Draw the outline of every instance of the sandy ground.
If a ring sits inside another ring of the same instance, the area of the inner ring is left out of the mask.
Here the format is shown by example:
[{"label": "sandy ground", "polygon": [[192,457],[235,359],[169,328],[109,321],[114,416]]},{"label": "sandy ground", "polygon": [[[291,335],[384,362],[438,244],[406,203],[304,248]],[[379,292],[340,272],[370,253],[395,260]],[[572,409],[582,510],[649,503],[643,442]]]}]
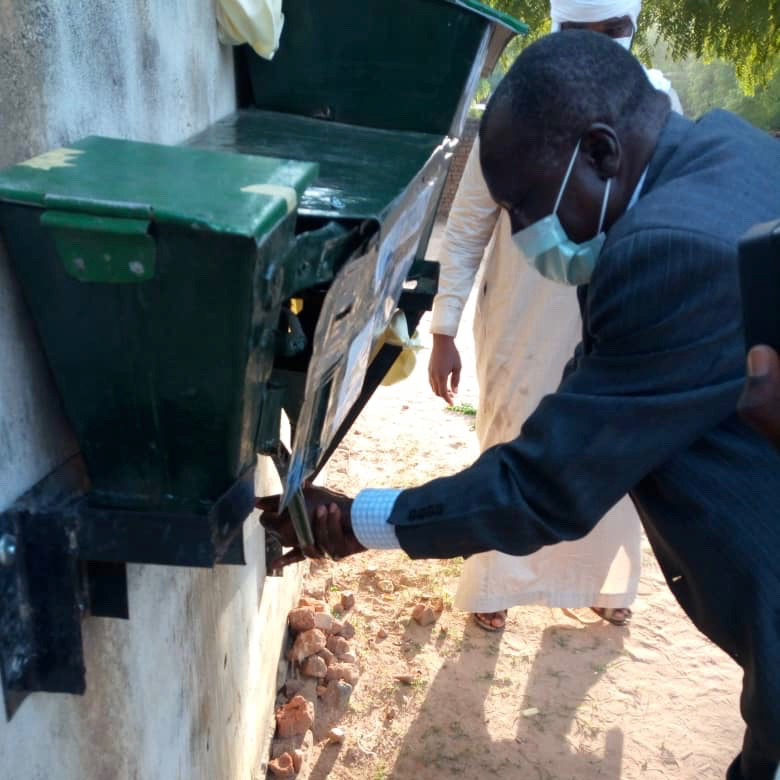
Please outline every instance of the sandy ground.
[{"label": "sandy ground", "polygon": [[[348,735],[343,745],[314,745],[299,777],[309,780],[435,780],[497,777],[528,780],[655,779],[706,780],[721,778],[741,742],[742,724],[737,710],[741,671],[693,627],[668,591],[650,547],[644,542],[642,578],[631,627],[615,628],[586,610],[578,611],[580,622],[555,609],[527,607],[511,609],[506,630],[498,635],[485,632],[451,606],[462,561],[412,561],[400,552],[372,552],[317,569],[308,577],[307,588],[336,604],[342,590],[353,590],[357,600],[348,617],[358,631],[352,643],[362,672],[342,724]],[[327,484],[351,494],[367,486],[410,486],[468,465],[478,455],[472,417],[449,411],[429,391],[426,350],[420,354],[414,376],[399,385],[379,389],[330,463]],[[469,314],[458,340],[465,366],[459,401],[478,405]],[[446,607],[437,624],[423,628],[409,619],[412,607],[424,597],[443,597]],[[399,674],[411,674],[411,685],[394,679]],[[430,344],[426,323],[422,324],[423,341]]]}]

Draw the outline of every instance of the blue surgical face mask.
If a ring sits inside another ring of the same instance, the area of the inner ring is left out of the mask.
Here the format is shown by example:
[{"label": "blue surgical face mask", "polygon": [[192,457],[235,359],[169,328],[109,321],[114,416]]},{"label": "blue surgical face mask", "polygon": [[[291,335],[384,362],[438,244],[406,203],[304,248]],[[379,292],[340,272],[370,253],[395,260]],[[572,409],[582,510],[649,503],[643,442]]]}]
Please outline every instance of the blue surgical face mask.
[{"label": "blue surgical face mask", "polygon": [[557,211],[571,173],[580,145],[578,141],[566,172],[551,215],[532,224],[528,227],[513,234],[514,243],[527,260],[537,271],[550,280],[569,285],[580,285],[589,283],[606,236],[602,231],[610,191],[611,179],[607,180],[598,224],[597,235],[588,241],[577,243],[569,239],[557,216]]}]

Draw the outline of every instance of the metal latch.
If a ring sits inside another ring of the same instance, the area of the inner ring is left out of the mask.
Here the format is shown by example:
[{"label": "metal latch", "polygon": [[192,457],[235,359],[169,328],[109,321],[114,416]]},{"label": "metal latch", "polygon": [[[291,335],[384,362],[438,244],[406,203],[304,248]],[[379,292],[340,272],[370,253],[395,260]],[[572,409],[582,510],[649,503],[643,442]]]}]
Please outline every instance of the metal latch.
[{"label": "metal latch", "polygon": [[96,216],[79,212],[47,211],[41,215],[41,225],[51,233],[59,256],[67,273],[72,277],[83,282],[122,283],[136,283],[154,278],[156,269],[156,248],[154,239],[148,232],[150,224],[149,220]]}]

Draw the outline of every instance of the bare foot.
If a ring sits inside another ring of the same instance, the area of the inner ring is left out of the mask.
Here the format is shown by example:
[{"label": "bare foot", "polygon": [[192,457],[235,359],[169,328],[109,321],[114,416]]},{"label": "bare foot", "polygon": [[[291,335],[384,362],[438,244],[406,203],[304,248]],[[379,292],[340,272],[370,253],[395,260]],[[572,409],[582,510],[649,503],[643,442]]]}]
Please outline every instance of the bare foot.
[{"label": "bare foot", "polygon": [[507,610],[485,613],[472,613],[475,621],[481,628],[490,631],[498,631],[504,628],[506,624],[507,614]]}]

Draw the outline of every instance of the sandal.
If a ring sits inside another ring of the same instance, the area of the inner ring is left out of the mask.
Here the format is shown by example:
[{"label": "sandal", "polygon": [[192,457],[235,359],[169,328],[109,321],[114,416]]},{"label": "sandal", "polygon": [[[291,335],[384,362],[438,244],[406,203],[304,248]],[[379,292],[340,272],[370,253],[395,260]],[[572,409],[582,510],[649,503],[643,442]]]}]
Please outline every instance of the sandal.
[{"label": "sandal", "polygon": [[[507,609],[494,612],[482,613],[472,613],[472,617],[477,625],[484,630],[494,632],[500,631],[505,628],[507,615]],[[502,620],[501,625],[497,626],[492,623],[496,620]]]},{"label": "sandal", "polygon": [[[616,626],[621,627],[626,626],[630,621],[633,615],[631,608],[613,608],[591,607],[591,610],[601,618]],[[619,617],[621,612],[623,616]]]}]

